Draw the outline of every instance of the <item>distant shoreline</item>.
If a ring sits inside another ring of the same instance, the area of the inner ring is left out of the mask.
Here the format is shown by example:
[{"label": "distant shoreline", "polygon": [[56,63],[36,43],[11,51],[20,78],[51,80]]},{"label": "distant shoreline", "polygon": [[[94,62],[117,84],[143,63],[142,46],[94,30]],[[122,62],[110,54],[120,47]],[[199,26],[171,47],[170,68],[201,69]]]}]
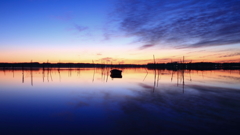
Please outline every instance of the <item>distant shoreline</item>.
[{"label": "distant shoreline", "polygon": [[168,69],[172,70],[185,69],[191,69],[204,70],[223,69],[240,69],[240,63],[219,63],[205,62],[185,63],[171,62],[173,63],[157,63],[139,64],[104,64],[84,63],[47,63],[29,62],[26,62],[22,63],[0,63],[0,68],[1,70],[12,69],[16,68],[19,69],[23,69],[40,68],[44,69],[51,68],[96,68],[108,68],[106,67],[115,68],[139,68],[158,69]]}]

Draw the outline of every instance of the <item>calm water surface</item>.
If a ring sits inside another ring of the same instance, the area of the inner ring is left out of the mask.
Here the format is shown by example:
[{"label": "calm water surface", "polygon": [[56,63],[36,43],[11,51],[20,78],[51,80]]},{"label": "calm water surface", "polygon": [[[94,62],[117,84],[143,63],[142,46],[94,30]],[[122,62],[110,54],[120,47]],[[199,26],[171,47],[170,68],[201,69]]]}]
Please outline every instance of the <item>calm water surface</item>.
[{"label": "calm water surface", "polygon": [[86,134],[240,134],[240,70],[191,71],[149,70],[143,68],[131,69],[123,69],[122,78],[110,78],[110,69],[100,69],[87,68],[85,69],[54,69],[44,70],[40,69],[32,70],[0,70],[0,134]]}]

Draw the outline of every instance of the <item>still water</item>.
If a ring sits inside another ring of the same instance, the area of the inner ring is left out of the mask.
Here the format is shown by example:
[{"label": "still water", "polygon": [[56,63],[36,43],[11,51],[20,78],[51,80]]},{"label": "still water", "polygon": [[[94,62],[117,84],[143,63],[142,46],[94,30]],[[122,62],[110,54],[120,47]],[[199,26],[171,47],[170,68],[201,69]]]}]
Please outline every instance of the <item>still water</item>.
[{"label": "still water", "polygon": [[240,70],[218,70],[206,71],[188,70],[182,71],[160,70],[150,70],[143,68],[131,69],[133,68],[122,69],[122,78],[110,78],[110,69],[95,68],[87,68],[83,69],[52,69],[44,70],[40,69],[28,70],[0,70],[0,134],[86,134],[240,134]]}]

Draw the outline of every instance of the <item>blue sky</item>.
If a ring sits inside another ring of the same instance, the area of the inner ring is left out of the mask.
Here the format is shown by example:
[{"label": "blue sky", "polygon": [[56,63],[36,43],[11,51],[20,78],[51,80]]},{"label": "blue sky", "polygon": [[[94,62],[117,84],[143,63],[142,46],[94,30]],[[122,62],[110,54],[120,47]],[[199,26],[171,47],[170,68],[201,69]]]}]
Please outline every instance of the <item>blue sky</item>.
[{"label": "blue sky", "polygon": [[[82,0],[78,1],[71,1],[71,2],[64,0],[19,0],[5,0],[3,3],[1,0],[1,18],[5,18],[1,22],[1,39],[4,43],[8,43],[12,38],[19,39],[15,42],[19,41],[24,44],[30,44],[35,42],[38,42],[44,46],[44,42],[52,43],[48,41],[54,41],[53,44],[57,45],[74,39],[74,37],[77,39],[87,35],[90,31],[94,31],[94,35],[101,35],[100,31],[101,27],[105,20],[107,9],[106,6],[108,6],[107,1],[102,1],[102,2]],[[85,31],[82,35],[82,31]],[[28,41],[25,39],[28,38]]]},{"label": "blue sky", "polygon": [[[2,18],[0,22],[0,62],[26,61],[30,61],[30,57],[36,61],[42,62],[49,59],[54,62],[58,61],[79,62],[90,62],[93,60],[99,61],[104,60],[126,63],[133,62],[138,63],[151,62],[153,53],[157,57],[159,62],[165,62],[171,59],[178,60],[184,55],[188,57],[192,60],[200,61],[236,61],[240,55],[240,0],[186,0],[184,1],[178,0],[83,0],[0,0],[0,17]],[[208,56],[215,56],[207,60]],[[193,56],[192,52],[196,52]]]}]

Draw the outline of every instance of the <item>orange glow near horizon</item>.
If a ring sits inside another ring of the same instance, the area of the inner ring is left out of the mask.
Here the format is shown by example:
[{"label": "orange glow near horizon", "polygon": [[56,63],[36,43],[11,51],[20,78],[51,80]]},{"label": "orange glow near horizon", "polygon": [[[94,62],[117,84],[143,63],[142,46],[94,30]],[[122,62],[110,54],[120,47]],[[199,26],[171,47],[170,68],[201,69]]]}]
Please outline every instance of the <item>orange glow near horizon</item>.
[{"label": "orange glow near horizon", "polygon": [[60,62],[65,63],[69,62],[74,63],[90,63],[95,62],[93,63],[118,64],[142,64],[153,63],[153,54],[157,63],[179,62],[183,60],[183,56],[185,57],[184,62],[239,62],[239,53],[240,47],[235,45],[236,46],[227,46],[230,48],[224,50],[224,46],[218,48],[210,47],[206,49],[197,48],[191,49],[167,49],[151,48],[143,50],[135,49],[124,48],[118,47],[119,48],[114,47],[106,49],[107,48],[96,48],[90,47],[83,50],[78,48],[70,49],[65,48],[59,49],[50,48],[46,49],[38,49],[30,50],[18,49],[6,50],[0,53],[0,62],[30,62],[30,61],[42,63],[45,62],[56,63]]}]

